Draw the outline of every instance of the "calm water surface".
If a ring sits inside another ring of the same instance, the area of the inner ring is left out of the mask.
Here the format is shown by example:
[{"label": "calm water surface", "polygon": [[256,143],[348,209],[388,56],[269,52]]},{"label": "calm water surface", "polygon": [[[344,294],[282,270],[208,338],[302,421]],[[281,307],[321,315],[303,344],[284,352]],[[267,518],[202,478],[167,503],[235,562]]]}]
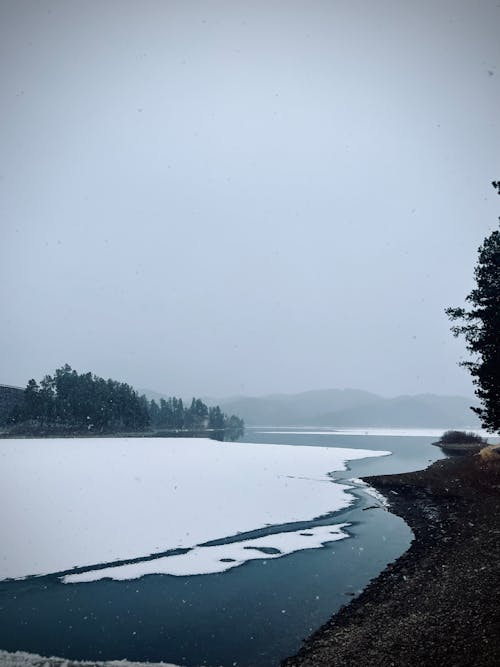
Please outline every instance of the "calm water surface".
[{"label": "calm water surface", "polygon": [[[107,580],[66,586],[54,577],[39,577],[26,580],[0,583],[0,649],[21,650],[76,659],[123,659],[150,661],[168,661],[191,667],[202,665],[230,667],[273,667],[300,647],[302,640],[363,589],[373,577],[408,548],[413,535],[404,522],[383,509],[364,509],[374,505],[374,499],[359,489],[354,489],[355,501],[351,507],[325,519],[300,525],[304,527],[326,523],[350,522],[349,537],[319,549],[304,551],[274,560],[254,561],[220,574],[185,577],[153,575],[126,582]],[[369,475],[402,472],[420,469],[442,456],[439,449],[430,445],[437,437],[312,434],[305,429],[259,429],[247,429],[244,442],[356,448],[393,451],[393,456],[353,461],[348,471],[335,473],[338,480]]]}]

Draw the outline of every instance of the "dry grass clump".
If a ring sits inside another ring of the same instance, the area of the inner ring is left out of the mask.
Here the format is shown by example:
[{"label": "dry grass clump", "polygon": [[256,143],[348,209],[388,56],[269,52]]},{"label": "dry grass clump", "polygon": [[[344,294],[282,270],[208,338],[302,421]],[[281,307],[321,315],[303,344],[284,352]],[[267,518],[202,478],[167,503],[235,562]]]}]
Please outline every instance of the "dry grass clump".
[{"label": "dry grass clump", "polygon": [[500,463],[500,445],[490,445],[480,450],[479,455],[483,462],[494,463]]}]

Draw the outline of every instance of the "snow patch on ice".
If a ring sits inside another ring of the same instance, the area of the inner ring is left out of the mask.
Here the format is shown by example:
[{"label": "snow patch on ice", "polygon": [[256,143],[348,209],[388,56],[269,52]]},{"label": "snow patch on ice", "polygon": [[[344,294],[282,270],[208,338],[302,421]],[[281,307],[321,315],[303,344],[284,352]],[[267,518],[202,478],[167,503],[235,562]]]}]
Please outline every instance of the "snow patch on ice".
[{"label": "snow patch on ice", "polygon": [[184,576],[219,573],[241,565],[251,560],[269,560],[279,558],[298,551],[318,548],[328,543],[349,537],[342,529],[351,524],[345,523],[315,527],[305,531],[286,532],[269,535],[264,537],[216,546],[198,546],[184,554],[157,558],[152,560],[64,576],[61,580],[65,583],[81,583],[107,578],[118,580],[136,579],[149,574],[165,574],[177,576]]}]

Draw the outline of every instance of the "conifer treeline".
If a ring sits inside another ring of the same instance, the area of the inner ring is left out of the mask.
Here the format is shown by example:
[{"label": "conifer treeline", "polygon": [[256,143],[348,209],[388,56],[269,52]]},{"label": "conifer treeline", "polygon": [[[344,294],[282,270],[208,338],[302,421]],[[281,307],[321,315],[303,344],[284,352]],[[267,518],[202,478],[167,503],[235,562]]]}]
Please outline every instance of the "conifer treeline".
[{"label": "conifer treeline", "polygon": [[46,375],[39,384],[33,379],[29,381],[24,392],[24,402],[14,408],[8,423],[18,431],[53,432],[64,434],[88,432],[101,433],[140,432],[152,429],[170,431],[184,430],[200,432],[205,431],[212,432],[220,439],[235,439],[243,434],[244,423],[239,417],[225,415],[218,406],[209,408],[199,399],[193,398],[190,406],[184,406],[182,399],[173,397],[159,402],[149,400],[143,395],[139,395],[130,385],[109,379],[105,380],[91,373],[79,374],[67,364],[55,371],[54,376]]},{"label": "conifer treeline", "polygon": [[192,398],[190,406],[184,406],[182,399],[173,397],[166,400],[161,398],[158,405],[154,399],[149,402],[149,414],[151,427],[159,429],[192,429],[196,430],[205,428],[214,429],[221,429],[229,427],[243,427],[242,420],[234,416],[229,417],[222,412],[219,406],[209,407],[199,399]]}]

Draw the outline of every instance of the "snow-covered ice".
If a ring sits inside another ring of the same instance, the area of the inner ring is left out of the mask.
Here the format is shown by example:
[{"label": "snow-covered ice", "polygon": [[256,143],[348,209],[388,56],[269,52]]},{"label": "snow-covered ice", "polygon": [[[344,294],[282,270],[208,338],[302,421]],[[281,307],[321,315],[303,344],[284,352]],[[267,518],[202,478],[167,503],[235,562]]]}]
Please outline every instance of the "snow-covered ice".
[{"label": "snow-covered ice", "polygon": [[192,548],[203,543],[270,526],[313,519],[348,506],[353,498],[346,490],[350,487],[332,482],[328,472],[344,470],[347,460],[390,454],[380,451],[325,447],[224,443],[206,439],[176,438],[77,438],[73,439],[16,439],[0,441],[0,525],[2,540],[0,551],[0,579],[59,572],[73,568],[138,558],[180,547]]},{"label": "snow-covered ice", "polygon": [[10,652],[0,650],[0,667],[70,667],[104,667],[177,667],[174,664],[162,662],[132,662],[127,660],[95,661],[79,661],[73,660],[69,661],[67,658],[53,657],[47,657],[36,654],[18,651]]},{"label": "snow-covered ice", "polygon": [[[420,428],[397,428],[360,427],[356,428],[326,428],[319,430],[296,429],[278,430],[259,430],[255,429],[258,434],[283,434],[287,435],[292,434],[308,435],[365,436],[402,437],[434,437],[439,438],[443,433],[444,429]],[[477,430],[478,434],[484,434],[479,430]],[[484,432],[485,436],[489,434]]]},{"label": "snow-covered ice", "polygon": [[185,554],[156,558],[152,560],[84,572],[84,573],[63,576],[64,583],[78,583],[92,581],[109,577],[117,580],[134,579],[150,574],[166,574],[180,576],[219,573],[240,565],[251,560],[268,560],[278,558],[302,550],[318,548],[325,544],[348,537],[341,529],[351,524],[340,524],[312,527],[298,531],[277,533],[263,537],[221,545],[196,547]]}]

